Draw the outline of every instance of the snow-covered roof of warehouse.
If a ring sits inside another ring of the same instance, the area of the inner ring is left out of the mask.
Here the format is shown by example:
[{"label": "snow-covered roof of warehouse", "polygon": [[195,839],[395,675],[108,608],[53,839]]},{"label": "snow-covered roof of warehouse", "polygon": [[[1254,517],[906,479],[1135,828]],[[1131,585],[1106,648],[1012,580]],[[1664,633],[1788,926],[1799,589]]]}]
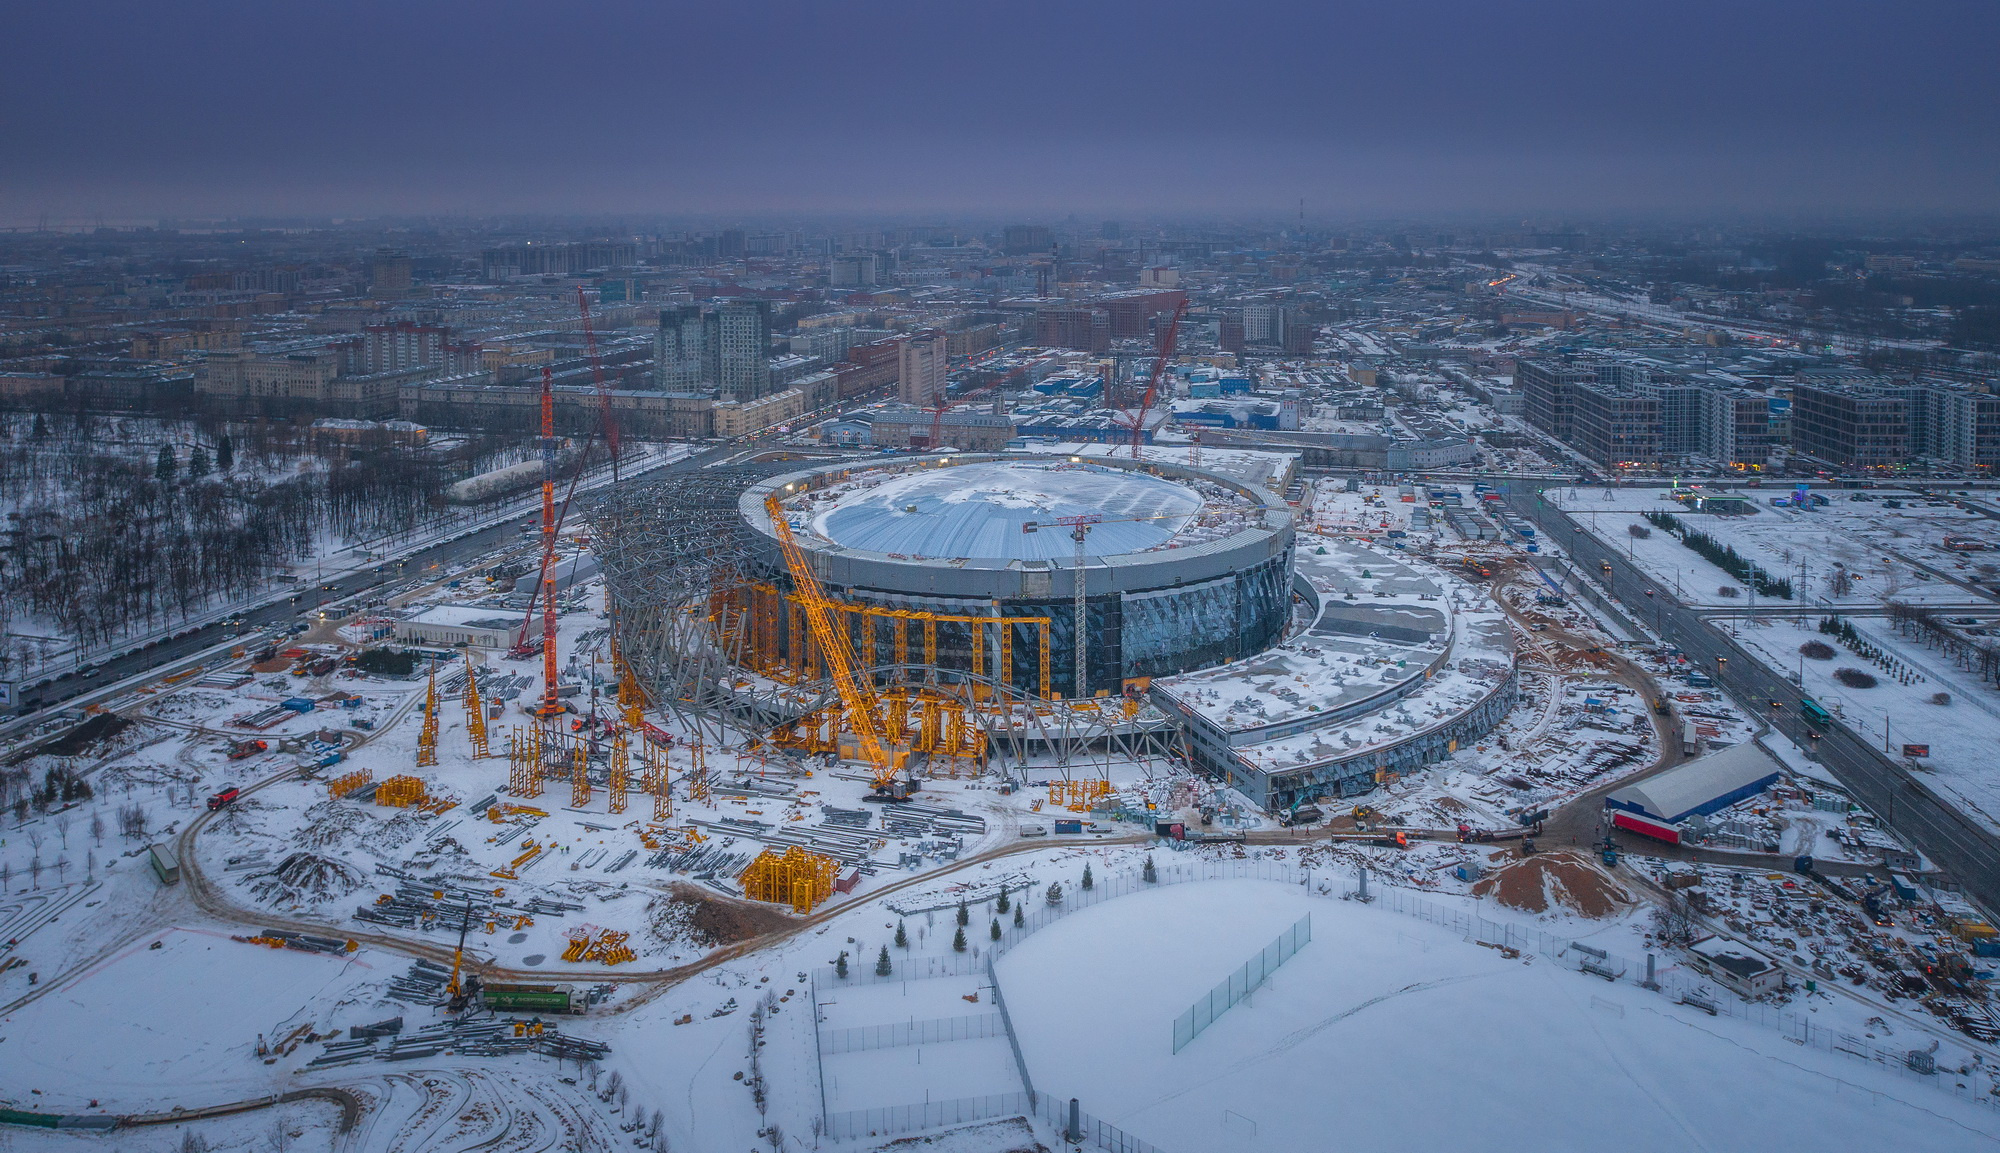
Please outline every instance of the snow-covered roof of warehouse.
[{"label": "snow-covered roof of warehouse", "polygon": [[1747,742],[1708,755],[1610,793],[1606,798],[1607,806],[1637,810],[1671,823],[1698,813],[1711,812],[1767,783],[1778,775],[1781,767],[1758,745]]}]

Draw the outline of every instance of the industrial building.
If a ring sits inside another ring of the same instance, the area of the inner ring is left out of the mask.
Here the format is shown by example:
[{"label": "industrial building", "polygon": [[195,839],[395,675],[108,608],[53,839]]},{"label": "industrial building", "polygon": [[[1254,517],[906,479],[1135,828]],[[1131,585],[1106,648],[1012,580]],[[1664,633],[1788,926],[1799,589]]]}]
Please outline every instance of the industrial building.
[{"label": "industrial building", "polygon": [[1765,790],[1780,777],[1779,765],[1758,745],[1747,743],[1713,753],[1610,793],[1604,801],[1616,827],[1672,843],[1680,843],[1684,824],[1694,818],[1712,814]]}]

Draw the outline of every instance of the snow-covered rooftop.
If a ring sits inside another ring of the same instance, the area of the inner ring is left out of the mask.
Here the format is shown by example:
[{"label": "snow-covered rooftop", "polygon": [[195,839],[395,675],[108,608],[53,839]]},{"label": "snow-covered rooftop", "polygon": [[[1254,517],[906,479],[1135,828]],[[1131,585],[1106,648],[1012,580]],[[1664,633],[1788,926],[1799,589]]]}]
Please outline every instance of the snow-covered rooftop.
[{"label": "snow-covered rooftop", "polygon": [[1204,495],[1183,484],[1139,472],[1083,464],[989,461],[938,469],[871,472],[811,494],[814,504],[808,526],[814,534],[848,548],[890,554],[1011,560],[1038,560],[1072,556],[1075,543],[1058,518],[1094,515],[1104,519],[1089,531],[1091,556],[1118,555],[1167,547],[1196,522],[1206,503]]}]

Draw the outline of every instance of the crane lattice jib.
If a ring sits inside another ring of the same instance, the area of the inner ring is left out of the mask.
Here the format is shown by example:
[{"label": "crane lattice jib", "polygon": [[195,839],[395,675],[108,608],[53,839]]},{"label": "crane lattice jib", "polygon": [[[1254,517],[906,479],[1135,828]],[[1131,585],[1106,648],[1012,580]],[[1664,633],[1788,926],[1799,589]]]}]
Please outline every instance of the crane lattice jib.
[{"label": "crane lattice jib", "polygon": [[1146,416],[1155,402],[1167,365],[1175,350],[1181,321],[1187,309],[1187,302],[1184,297],[1177,305],[1166,328],[1159,341],[1158,354],[1149,377],[1148,385],[1137,411],[1132,414],[1131,457],[1139,459]]},{"label": "crane lattice jib", "polygon": [[766,497],[765,508],[802,601],[808,625],[824,659],[865,758],[874,768],[874,782],[877,788],[887,787],[897,771],[880,737],[876,717],[877,699],[871,688],[864,687],[855,672],[849,650],[831,622],[830,603],[793,535],[777,495]]}]

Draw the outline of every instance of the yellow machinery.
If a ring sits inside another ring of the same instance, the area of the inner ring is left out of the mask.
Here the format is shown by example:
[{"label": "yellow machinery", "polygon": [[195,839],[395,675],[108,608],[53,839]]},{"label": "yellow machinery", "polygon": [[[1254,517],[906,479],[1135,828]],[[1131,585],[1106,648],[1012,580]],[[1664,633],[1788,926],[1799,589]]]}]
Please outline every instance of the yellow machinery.
[{"label": "yellow machinery", "polygon": [[572,806],[580,808],[588,804],[592,796],[592,788],[587,777],[587,748],[582,742],[577,742],[572,748]]},{"label": "yellow machinery", "polygon": [[373,781],[372,770],[358,769],[328,782],[329,798],[338,799],[364,788]]},{"label": "yellow machinery", "polygon": [[1061,806],[1074,812],[1087,813],[1113,794],[1113,789],[1108,781],[1100,779],[1085,779],[1081,780],[1054,780],[1049,783],[1049,802],[1051,806]]},{"label": "yellow machinery", "polygon": [[613,814],[622,813],[626,807],[629,778],[629,753],[625,740],[625,734],[621,733],[612,740],[610,747],[610,761],[608,787],[608,811]]},{"label": "yellow machinery", "polygon": [[510,764],[509,790],[515,797],[532,798],[541,794],[542,730],[536,727],[522,728],[516,727],[508,739],[508,756]]},{"label": "yellow machinery", "polygon": [[568,944],[561,957],[566,962],[600,963],[609,966],[636,960],[636,953],[625,943],[629,937],[627,933],[584,925],[567,930]]},{"label": "yellow machinery", "polygon": [[385,780],[377,787],[374,797],[376,803],[383,806],[405,808],[421,805],[426,798],[425,784],[419,777],[400,775]]},{"label": "yellow machinery", "polygon": [[422,725],[416,757],[416,767],[434,767],[438,762],[437,749],[439,731],[438,700],[436,688],[435,665],[433,665],[428,684]]},{"label": "yellow machinery", "polygon": [[467,679],[463,699],[467,716],[467,728],[474,756],[482,758],[490,755],[487,721],[483,703],[479,695],[475,673],[470,654],[466,656]]},{"label": "yellow machinery", "polygon": [[[691,764],[687,779],[690,802],[706,804],[710,798],[708,771],[705,758],[705,748],[702,742],[696,741],[689,746]],[[662,771],[664,776],[664,765]]]},{"label": "yellow machinery", "polygon": [[831,896],[838,863],[832,858],[791,845],[782,855],[769,848],[761,853],[742,874],[741,881],[746,895],[752,899],[790,905],[795,913],[806,914]]},{"label": "yellow machinery", "polygon": [[[1015,625],[1027,625],[1035,630],[1039,658],[1037,688],[1042,700],[1051,697],[1049,616],[990,616],[947,614],[842,603],[827,599],[826,610],[842,614],[835,629],[854,640],[865,664],[874,665],[879,622],[887,621],[891,631],[893,658],[898,667],[911,663],[910,625],[919,625],[925,665],[936,666],[939,624],[962,626],[969,631],[969,670],[977,676],[987,676],[986,661],[993,630],[997,630],[998,656],[993,678],[1003,684],[1012,684]],[[771,584],[753,584],[746,590],[749,631],[745,662],[772,679],[790,684],[817,674],[814,651],[798,651],[787,657],[779,622],[782,615],[792,621],[792,637],[802,637],[803,601],[798,594],[787,595]]]},{"label": "yellow machinery", "polygon": [[664,821],[672,817],[669,764],[664,752],[647,741],[640,746],[643,767],[641,788],[654,798],[654,821]]},{"label": "yellow machinery", "polygon": [[874,785],[878,795],[907,798],[914,782],[898,781],[899,760],[883,743],[878,730],[878,703],[871,684],[864,685],[855,673],[846,638],[836,633],[831,619],[830,602],[794,538],[781,503],[775,494],[766,498],[766,510],[786,560],[821,660],[825,662],[846,714],[847,726],[854,732],[864,761],[873,767]]}]

